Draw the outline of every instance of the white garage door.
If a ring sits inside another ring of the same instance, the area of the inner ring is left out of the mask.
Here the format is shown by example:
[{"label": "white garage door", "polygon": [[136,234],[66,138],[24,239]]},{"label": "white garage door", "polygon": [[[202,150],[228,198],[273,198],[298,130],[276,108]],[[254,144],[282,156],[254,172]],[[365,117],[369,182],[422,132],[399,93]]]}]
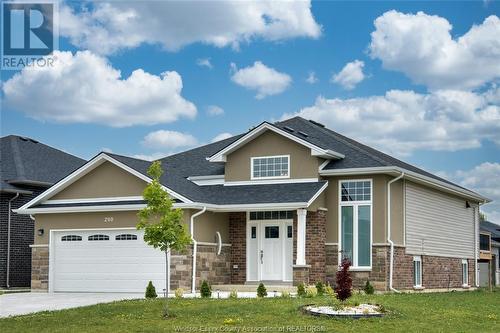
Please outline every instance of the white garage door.
[{"label": "white garage door", "polygon": [[122,230],[98,230],[53,232],[51,260],[52,265],[52,282],[53,292],[144,292],[148,282],[152,280],[159,295],[165,286],[165,254],[161,251],[147,245],[143,239],[143,232],[131,229]]}]

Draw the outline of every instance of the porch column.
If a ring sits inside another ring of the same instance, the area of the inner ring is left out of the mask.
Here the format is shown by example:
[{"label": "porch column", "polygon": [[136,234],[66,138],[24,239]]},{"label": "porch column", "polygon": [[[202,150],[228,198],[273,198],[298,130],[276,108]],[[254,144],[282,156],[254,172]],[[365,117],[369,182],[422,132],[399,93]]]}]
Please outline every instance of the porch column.
[{"label": "porch column", "polygon": [[306,251],[305,252],[306,234],[306,221],[307,209],[297,209],[297,242],[296,240],[297,248],[296,265],[306,265],[305,255]]}]

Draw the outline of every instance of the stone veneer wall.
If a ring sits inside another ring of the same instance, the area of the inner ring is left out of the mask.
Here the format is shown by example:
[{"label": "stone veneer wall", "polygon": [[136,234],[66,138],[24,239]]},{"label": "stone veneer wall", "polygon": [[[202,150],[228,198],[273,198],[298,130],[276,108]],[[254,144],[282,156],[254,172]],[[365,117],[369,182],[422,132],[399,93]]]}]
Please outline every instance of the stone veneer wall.
[{"label": "stone veneer wall", "polygon": [[247,217],[245,212],[234,212],[229,214],[229,242],[232,244],[231,249],[230,261],[231,271],[231,284],[244,284],[246,281],[246,223]]},{"label": "stone veneer wall", "polygon": [[46,291],[48,290],[49,259],[49,247],[34,247],[30,250],[32,250],[31,262],[32,266],[31,273],[31,290]]}]

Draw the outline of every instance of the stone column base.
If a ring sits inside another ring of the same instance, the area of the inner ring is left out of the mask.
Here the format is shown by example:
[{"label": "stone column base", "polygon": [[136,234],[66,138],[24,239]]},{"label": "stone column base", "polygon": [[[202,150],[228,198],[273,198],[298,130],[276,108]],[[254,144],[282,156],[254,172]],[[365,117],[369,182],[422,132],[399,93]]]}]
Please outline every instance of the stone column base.
[{"label": "stone column base", "polygon": [[32,261],[31,284],[31,289],[35,291],[48,291],[48,283],[49,261],[49,247],[32,247]]},{"label": "stone column base", "polygon": [[310,284],[309,283],[309,277],[311,265],[293,265],[293,285],[296,286],[302,283],[306,285]]}]

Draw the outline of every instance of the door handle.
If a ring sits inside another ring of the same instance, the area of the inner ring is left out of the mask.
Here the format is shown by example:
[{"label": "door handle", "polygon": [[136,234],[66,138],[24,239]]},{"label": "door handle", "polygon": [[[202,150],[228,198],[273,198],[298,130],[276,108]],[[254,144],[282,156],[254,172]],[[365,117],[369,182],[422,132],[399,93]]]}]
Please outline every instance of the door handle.
[{"label": "door handle", "polygon": [[261,250],[260,253],[260,259],[262,265],[263,263],[263,250]]}]

